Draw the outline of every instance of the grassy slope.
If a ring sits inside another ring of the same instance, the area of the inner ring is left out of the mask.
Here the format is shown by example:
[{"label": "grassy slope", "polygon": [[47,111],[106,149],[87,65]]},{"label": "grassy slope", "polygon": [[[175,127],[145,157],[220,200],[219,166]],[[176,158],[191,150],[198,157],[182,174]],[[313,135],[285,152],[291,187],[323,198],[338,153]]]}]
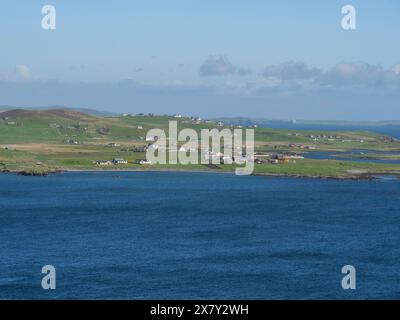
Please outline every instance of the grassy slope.
[{"label": "grassy slope", "polygon": [[[93,164],[94,160],[122,157],[131,162],[137,159],[144,159],[145,153],[124,152],[120,149],[145,144],[144,138],[149,129],[157,127],[168,131],[168,120],[178,120],[178,128],[192,128],[199,132],[201,128],[214,128],[213,124],[194,125],[187,118],[177,119],[165,116],[95,117],[77,112],[59,111],[37,111],[0,113],[0,118],[7,116],[7,120],[0,120],[0,170],[33,172],[38,173],[55,170],[74,169],[100,169]],[[400,144],[393,142],[384,142],[382,136],[367,132],[336,132],[310,131],[298,131],[279,129],[268,129],[260,128],[255,131],[257,150],[289,150],[287,145],[293,143],[297,144],[312,145],[319,150],[346,150],[355,148],[381,150],[400,150]],[[393,164],[380,164],[325,160],[304,159],[284,164],[276,165],[266,164],[256,165],[255,174],[280,174],[310,176],[353,177],[356,173],[400,173],[400,166]],[[353,140],[348,142],[326,140],[315,143],[307,135],[340,135],[345,140]],[[174,169],[209,170],[205,165],[182,166],[178,165],[157,165],[150,168]],[[131,164],[124,166],[114,166],[110,168],[134,168],[141,169],[147,167]],[[220,165],[218,170],[225,171],[231,171],[235,168],[230,165]],[[108,142],[118,142],[122,147],[104,147]],[[68,144],[65,140],[76,140],[80,144],[76,145]],[[106,128],[107,132],[103,134],[98,132],[98,128]],[[62,128],[56,128],[50,124],[62,125]],[[9,150],[5,150],[3,146],[9,146]],[[144,129],[137,129],[140,125]]]}]

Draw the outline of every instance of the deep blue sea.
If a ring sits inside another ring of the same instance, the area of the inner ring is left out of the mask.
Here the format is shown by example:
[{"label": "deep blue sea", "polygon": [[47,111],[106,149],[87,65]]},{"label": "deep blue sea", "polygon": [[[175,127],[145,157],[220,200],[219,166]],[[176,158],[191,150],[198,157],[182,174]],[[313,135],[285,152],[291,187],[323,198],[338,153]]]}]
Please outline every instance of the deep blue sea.
[{"label": "deep blue sea", "polygon": [[[0,174],[0,299],[205,299],[400,299],[400,180],[388,177],[377,181],[337,181],[291,178],[251,177],[209,173],[133,172],[76,173],[54,174],[47,177],[26,177],[9,174]],[[41,267],[48,264],[54,265],[57,272],[57,290],[43,290],[41,286]],[[343,290],[341,268],[348,264],[356,266],[357,290]]]}]

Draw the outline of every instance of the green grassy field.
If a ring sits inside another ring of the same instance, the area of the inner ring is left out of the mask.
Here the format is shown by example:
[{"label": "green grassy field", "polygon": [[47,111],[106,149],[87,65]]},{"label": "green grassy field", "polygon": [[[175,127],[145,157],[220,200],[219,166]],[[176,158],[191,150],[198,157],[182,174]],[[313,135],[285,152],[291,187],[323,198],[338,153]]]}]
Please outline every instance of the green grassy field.
[{"label": "green grassy field", "polygon": [[[208,166],[200,164],[192,165],[142,165],[134,164],[135,160],[145,159],[145,153],[131,151],[134,146],[139,147],[146,144],[145,138],[148,130],[154,128],[164,129],[168,133],[168,120],[178,121],[178,129],[191,128],[198,132],[202,129],[222,128],[213,123],[193,124],[190,118],[176,118],[168,116],[139,116],[97,117],[75,111],[58,109],[45,111],[13,110],[0,113],[0,171],[41,174],[63,170],[106,170],[117,169],[146,170],[150,169],[169,170],[214,170],[224,172],[234,171],[235,165],[226,165]],[[354,149],[367,149],[379,151],[400,151],[399,141],[391,141],[381,135],[369,132],[299,131],[280,129],[256,128],[255,133],[256,152],[274,152],[278,153],[286,151],[302,152],[321,151],[346,151]],[[273,164],[256,164],[254,174],[286,175],[314,177],[349,178],[360,178],[375,174],[400,174],[400,165],[349,161],[298,159],[287,163]],[[98,160],[110,160],[114,158],[122,158],[128,161],[128,165],[97,166],[94,162]],[[116,147],[106,147],[110,143],[118,143]],[[223,127],[233,129],[232,125]],[[386,155],[389,159],[392,155]]]}]

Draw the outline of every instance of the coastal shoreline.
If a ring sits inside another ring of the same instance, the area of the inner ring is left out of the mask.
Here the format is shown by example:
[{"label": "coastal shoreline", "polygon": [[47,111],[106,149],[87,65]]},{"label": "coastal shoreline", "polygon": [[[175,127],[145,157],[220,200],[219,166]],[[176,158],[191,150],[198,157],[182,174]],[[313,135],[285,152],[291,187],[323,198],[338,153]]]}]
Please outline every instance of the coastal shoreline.
[{"label": "coastal shoreline", "polygon": [[[120,168],[116,169],[59,169],[51,171],[36,172],[26,171],[18,171],[2,170],[0,173],[7,173],[26,176],[42,176],[42,177],[55,174],[66,173],[86,173],[93,173],[112,172],[116,173],[121,172],[159,172],[182,173],[199,173],[222,174],[229,174],[233,175],[236,173],[232,171],[224,171],[212,169],[205,170],[193,169],[185,169],[153,168],[145,168],[141,169],[133,168]],[[346,176],[333,176],[311,175],[292,174],[274,173],[254,173],[249,176],[292,178],[309,179],[332,180],[341,181],[348,180],[346,181],[377,180],[382,176],[394,176],[400,179],[400,174],[394,173],[382,174],[384,173],[364,173],[356,175]]]},{"label": "coastal shoreline", "polygon": [[[14,109],[5,114],[15,125],[8,125],[6,121],[1,124],[3,143],[0,147],[0,172],[9,172],[27,176],[44,176],[62,172],[168,172],[235,173],[235,166],[232,156],[222,157],[212,150],[219,164],[192,163],[188,166],[179,163],[169,164],[147,163],[146,158],[147,149],[154,145],[154,139],[144,140],[144,133],[156,127],[168,129],[170,121],[177,121],[173,116],[148,116],[142,115],[132,116],[100,117],[74,112],[69,109],[40,111],[20,110]],[[358,161],[351,159],[331,159],[329,155],[340,156],[339,151],[344,155],[349,153],[357,155],[361,152],[375,155],[381,152],[392,157],[397,156],[392,153],[399,150],[400,140],[371,132],[345,131],[339,133],[335,131],[316,130],[308,131],[257,127],[255,130],[259,137],[255,144],[254,156],[255,160],[254,176],[286,177],[316,179],[353,180],[375,179],[376,176],[400,174],[400,163],[376,163],[372,161]],[[214,122],[206,122],[192,123],[190,116],[179,120],[179,125],[184,127],[188,125],[194,129],[213,129],[220,130],[225,124]],[[106,129],[115,126],[115,130]]]}]

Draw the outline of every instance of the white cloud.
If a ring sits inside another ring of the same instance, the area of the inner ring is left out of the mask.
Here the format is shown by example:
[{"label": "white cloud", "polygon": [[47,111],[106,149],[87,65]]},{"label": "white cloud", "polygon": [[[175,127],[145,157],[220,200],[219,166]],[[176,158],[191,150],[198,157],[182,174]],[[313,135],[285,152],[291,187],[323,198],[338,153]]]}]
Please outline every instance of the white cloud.
[{"label": "white cloud", "polygon": [[400,64],[397,64],[392,67],[392,71],[398,76],[400,76]]},{"label": "white cloud", "polygon": [[29,67],[24,64],[19,64],[17,65],[16,65],[13,72],[12,73],[0,75],[0,80],[17,81],[30,81],[38,79],[32,73]]},{"label": "white cloud", "polygon": [[200,67],[200,76],[218,76],[235,75],[244,76],[250,74],[251,70],[249,68],[239,67],[234,66],[225,55],[211,55],[206,59]]},{"label": "white cloud", "polygon": [[[24,106],[41,105],[63,105],[89,107],[118,112],[129,112],[178,113],[208,116],[233,116],[249,114],[266,117],[286,118],[365,119],[375,120],[400,119],[400,111],[397,104],[400,99],[400,64],[387,68],[360,62],[342,62],[325,71],[321,69],[311,67],[303,63],[287,63],[267,67],[262,76],[249,78],[227,77],[213,85],[191,84],[186,81],[167,84],[144,84],[130,79],[122,80],[117,83],[95,83],[52,81],[36,78],[25,64],[16,66],[15,71],[4,77],[0,77],[0,104]],[[222,68],[218,67],[219,73],[234,75],[238,74],[238,68],[223,59],[216,59],[224,62]]]},{"label": "white cloud", "polygon": [[[335,87],[352,86],[371,88],[372,87],[378,88],[384,86],[391,87],[396,86],[400,86],[400,64],[396,65],[390,69],[385,69],[378,65],[373,65],[363,62],[342,62],[337,64],[329,70],[325,71],[321,69],[311,67],[301,62],[286,62],[282,64],[267,66],[262,74],[265,79],[272,80],[283,87],[301,86],[311,88],[317,88],[321,86]],[[276,81],[277,79],[281,82]]]},{"label": "white cloud", "polygon": [[280,80],[276,78],[259,79],[260,83],[241,83],[240,78],[227,79],[223,86],[219,85],[204,86],[200,85],[190,86],[186,84],[164,85],[145,85],[129,79],[115,83],[94,83],[51,81],[47,80],[33,81],[0,81],[0,104],[20,106],[46,106],[59,105],[94,108],[114,112],[147,113],[166,114],[180,113],[190,115],[198,115],[203,117],[222,116],[242,116],[282,118],[371,120],[400,119],[400,111],[397,104],[400,99],[400,90],[387,87],[370,88],[327,86],[315,84],[312,89],[299,86],[282,85]]},{"label": "white cloud", "polygon": [[17,65],[16,65],[14,74],[16,78],[16,79],[20,79],[24,81],[32,80],[34,78],[29,67],[23,64],[19,64]]},{"label": "white cloud", "polygon": [[396,76],[396,69],[385,69],[378,65],[373,65],[363,62],[350,63],[344,62],[338,64],[330,70],[324,73],[318,82],[325,85],[334,86],[353,86],[369,88],[389,87],[398,86],[400,85],[400,77]]},{"label": "white cloud", "polygon": [[298,80],[314,78],[321,74],[321,70],[307,66],[304,62],[286,62],[281,64],[267,66],[262,74],[266,78],[273,78],[280,79],[284,81],[291,80]]}]

